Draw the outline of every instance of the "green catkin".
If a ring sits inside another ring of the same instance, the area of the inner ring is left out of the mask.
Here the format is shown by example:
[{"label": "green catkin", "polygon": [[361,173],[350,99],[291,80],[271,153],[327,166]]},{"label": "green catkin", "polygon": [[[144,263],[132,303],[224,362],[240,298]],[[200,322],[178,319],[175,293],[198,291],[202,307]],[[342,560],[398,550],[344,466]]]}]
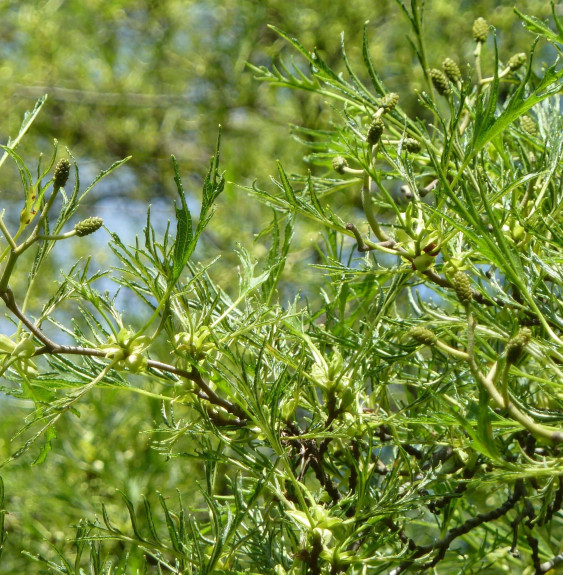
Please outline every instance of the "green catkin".
[{"label": "green catkin", "polygon": [[53,185],[55,190],[64,187],[69,177],[71,165],[69,159],[61,159],[57,164],[54,172],[54,176]]},{"label": "green catkin", "polygon": [[458,299],[462,305],[467,306],[471,303],[473,295],[472,294],[471,283],[469,277],[464,273],[459,271],[454,274],[453,278],[454,288]]},{"label": "green catkin", "polygon": [[537,135],[537,127],[535,122],[529,115],[525,115],[520,118],[520,125],[523,130],[529,134],[534,136]]},{"label": "green catkin", "polygon": [[489,25],[485,19],[480,17],[474,21],[472,30],[473,34],[474,41],[477,43],[484,43],[487,39],[489,32]]},{"label": "green catkin", "polygon": [[380,139],[384,129],[384,124],[379,118],[375,118],[372,122],[368,129],[367,136],[366,138],[368,143],[373,146],[378,143]]},{"label": "green catkin", "polygon": [[344,157],[340,156],[336,156],[333,160],[332,162],[332,166],[335,171],[339,174],[344,174],[345,168],[348,167],[348,163],[346,159]]},{"label": "green catkin", "polygon": [[524,349],[531,339],[531,330],[524,326],[508,343],[506,349],[506,358],[508,363],[513,364],[517,362],[521,356]]},{"label": "green catkin", "polygon": [[396,93],[389,93],[383,97],[380,102],[379,106],[385,110],[385,114],[391,111],[395,108],[398,103],[399,99],[399,95]]},{"label": "green catkin", "polygon": [[526,62],[527,58],[527,54],[523,53],[518,53],[513,55],[507,62],[507,66],[511,71],[515,71],[522,67]]},{"label": "green catkin", "polygon": [[403,143],[403,147],[410,153],[416,153],[420,152],[421,148],[421,144],[416,139],[412,138],[406,138]]},{"label": "green catkin", "polygon": [[445,73],[438,69],[429,69],[429,76],[435,88],[439,94],[445,96],[449,95],[451,91],[451,87],[448,78]]},{"label": "green catkin", "polygon": [[446,58],[443,62],[442,65],[444,71],[449,80],[454,83],[458,83],[461,79],[461,73],[459,68],[455,61],[450,58]]},{"label": "green catkin", "polygon": [[413,339],[419,343],[429,346],[434,346],[437,342],[437,336],[433,332],[426,328],[418,326],[414,326],[409,330],[408,335]]},{"label": "green catkin", "polygon": [[103,219],[99,217],[90,217],[76,224],[74,229],[77,236],[82,237],[86,236],[95,232],[103,225]]}]

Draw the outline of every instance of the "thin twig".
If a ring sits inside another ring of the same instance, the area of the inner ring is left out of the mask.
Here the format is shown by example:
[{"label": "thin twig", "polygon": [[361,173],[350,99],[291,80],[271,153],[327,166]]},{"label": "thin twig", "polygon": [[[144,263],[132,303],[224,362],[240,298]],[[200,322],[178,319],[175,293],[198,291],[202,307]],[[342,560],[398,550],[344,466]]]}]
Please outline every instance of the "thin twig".
[{"label": "thin twig", "polygon": [[[34,356],[47,354],[60,355],[75,355],[106,358],[106,352],[100,349],[77,346],[67,346],[58,344],[49,338],[30,320],[25,316],[16,303],[12,290],[8,288],[0,294],[0,298],[5,302],[6,306],[44,346],[35,350]],[[217,395],[206,383],[197,369],[193,368],[189,371],[159,361],[147,360],[147,367],[170,373],[194,382],[204,394],[198,396],[224,409],[241,420],[246,420],[247,416],[242,409]]]},{"label": "thin twig", "polygon": [[518,480],[515,484],[514,491],[506,501],[502,505],[495,509],[486,513],[479,514],[465,522],[461,525],[448,531],[448,532],[443,538],[436,542],[421,546],[417,546],[416,550],[409,560],[404,562],[398,567],[389,573],[392,575],[398,575],[410,567],[416,559],[437,550],[438,552],[432,560],[420,566],[418,570],[425,570],[433,567],[443,559],[451,543],[457,538],[469,532],[483,524],[497,519],[501,517],[514,507],[519,500],[526,494],[522,480]]}]

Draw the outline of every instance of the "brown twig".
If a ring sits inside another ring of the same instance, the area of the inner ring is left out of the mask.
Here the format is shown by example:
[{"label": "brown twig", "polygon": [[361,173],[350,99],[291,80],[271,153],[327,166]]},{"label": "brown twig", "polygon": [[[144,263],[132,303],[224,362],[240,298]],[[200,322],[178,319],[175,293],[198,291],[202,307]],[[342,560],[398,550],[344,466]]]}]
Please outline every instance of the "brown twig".
[{"label": "brown twig", "polygon": [[470,519],[461,525],[448,531],[446,535],[438,541],[433,543],[417,547],[411,558],[392,571],[390,575],[398,575],[410,567],[416,559],[437,550],[437,553],[432,560],[418,567],[418,570],[424,570],[432,568],[443,559],[452,542],[457,538],[467,533],[483,524],[500,518],[513,508],[516,504],[525,494],[524,484],[521,480],[517,480],[513,492],[507,500],[502,505],[495,509],[486,513],[481,513]]},{"label": "brown twig", "polygon": [[[47,354],[56,355],[76,355],[105,358],[107,353],[103,350],[79,346],[72,346],[60,345],[52,340],[34,323],[21,311],[15,300],[12,290],[9,287],[0,292],[0,297],[4,302],[8,310],[29,330],[32,335],[42,343],[43,347],[36,349],[34,356]],[[217,395],[203,379],[199,371],[194,366],[190,371],[158,361],[148,360],[147,367],[173,374],[191,381],[196,384],[199,389],[196,395],[202,399],[222,408],[242,421],[248,420],[242,409]]]}]

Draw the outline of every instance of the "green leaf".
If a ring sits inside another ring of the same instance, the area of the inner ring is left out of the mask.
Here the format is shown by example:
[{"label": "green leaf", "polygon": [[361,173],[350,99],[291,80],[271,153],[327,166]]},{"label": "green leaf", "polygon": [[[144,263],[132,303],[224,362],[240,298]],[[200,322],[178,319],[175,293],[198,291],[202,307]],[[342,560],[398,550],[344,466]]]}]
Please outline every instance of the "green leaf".
[{"label": "green leaf", "polygon": [[129,516],[132,529],[134,534],[138,541],[145,542],[145,539],[140,532],[138,525],[137,520],[135,509],[132,501],[121,491],[119,492],[122,496],[127,508]]},{"label": "green leaf", "polygon": [[514,7],[514,11],[523,21],[525,28],[534,34],[542,36],[552,43],[563,44],[563,26],[557,16],[554,3],[551,2],[554,19],[558,32],[558,34],[552,31],[546,23],[533,16],[526,15]]},{"label": "green leaf", "polygon": [[185,266],[195,246],[193,244],[193,227],[191,215],[186,201],[185,194],[181,180],[178,164],[174,155],[172,155],[172,159],[174,170],[174,179],[180,199],[180,207],[175,203],[175,212],[177,224],[173,255],[173,261],[171,283],[175,283]]},{"label": "green leaf", "polygon": [[497,107],[499,88],[498,65],[498,47],[496,39],[496,34],[494,34],[495,59],[494,64],[494,78],[487,92],[480,94],[476,105],[475,118],[473,132],[473,150],[475,148],[482,137],[495,123],[495,114]]},{"label": "green leaf", "polygon": [[166,524],[168,531],[169,536],[174,550],[178,552],[182,551],[181,543],[180,542],[178,532],[175,525],[174,521],[166,504],[165,498],[159,493],[159,500],[164,512]]},{"label": "green leaf", "polygon": [[494,438],[492,429],[491,412],[489,405],[489,397],[486,391],[481,386],[479,389],[479,397],[477,434],[476,435],[481,443],[481,444],[486,445],[488,452],[492,455],[495,460],[501,461],[502,459],[501,455],[498,449]]},{"label": "green leaf", "polygon": [[3,551],[7,536],[7,533],[5,529],[5,516],[7,512],[4,507],[4,500],[5,494],[4,485],[2,477],[0,477],[0,559],[1,561]]},{"label": "green leaf", "polygon": [[[284,85],[316,92],[320,94],[343,102],[347,102],[362,110],[366,108],[374,109],[374,98],[365,88],[359,90],[357,86],[347,82],[329,66],[316,50],[311,53],[306,50],[300,42],[274,26],[268,26],[290,43],[309,63],[313,76],[322,83],[333,89],[333,91],[318,87],[302,74],[298,66],[294,66],[297,72],[301,77],[301,82],[287,70],[288,78],[284,78],[276,69],[278,79]],[[349,67],[353,80],[359,80]],[[272,80],[268,75],[262,79]]]},{"label": "green leaf", "polygon": [[224,189],[225,181],[224,176],[218,173],[219,164],[220,138],[221,133],[220,128],[215,156],[211,158],[210,166],[203,185],[202,205],[198,223],[194,234],[191,214],[188,208],[176,158],[172,156],[175,176],[174,177],[180,199],[180,208],[175,204],[176,217],[177,221],[176,237],[174,245],[172,275],[169,281],[171,285],[176,283],[195,248],[201,234],[209,222],[213,214],[215,200]]},{"label": "green leaf", "polygon": [[[563,68],[557,70],[557,62],[547,69],[536,87],[526,97],[526,87],[531,77],[534,48],[532,47],[526,76],[509,99],[503,110],[496,119],[492,119],[491,113],[494,102],[493,98],[488,98],[486,107],[478,104],[476,133],[473,145],[469,149],[462,166],[452,184],[452,188],[462,176],[465,169],[483,148],[495,138],[501,135],[508,126],[538,103],[547,98],[559,92],[563,87]],[[479,120],[479,114],[484,114],[484,120]]]},{"label": "green leaf", "polygon": [[280,29],[273,25],[269,25],[267,26],[287,41],[299,52],[310,62],[311,60],[311,56],[301,43],[295,38],[290,36],[286,33]]},{"label": "green leaf", "polygon": [[282,188],[286,194],[287,200],[292,207],[298,208],[302,208],[301,203],[296,196],[292,186],[282,165],[278,160],[276,163],[280,177],[281,183]]},{"label": "green leaf", "polygon": [[146,497],[143,497],[144,504],[145,508],[145,513],[147,521],[148,526],[151,534],[153,538],[156,543],[161,544],[161,542],[156,529],[153,518],[151,505],[150,504]]},{"label": "green leaf", "polygon": [[267,257],[266,270],[269,276],[264,282],[262,286],[262,291],[264,302],[269,305],[274,295],[283,271],[293,235],[295,217],[290,213],[285,229],[283,245],[280,248],[278,220],[276,212],[274,212],[274,220],[271,225],[272,233],[272,243]]},{"label": "green leaf", "polygon": [[28,200],[28,195],[31,190],[33,180],[32,175],[30,171],[27,167],[23,159],[9,146],[0,145],[0,148],[5,151],[5,156],[10,156],[14,161],[18,169],[20,176],[21,181],[25,191],[26,197],[25,196],[26,203]]},{"label": "green leaf", "polygon": [[224,189],[225,184],[225,180],[223,175],[219,173],[220,149],[221,127],[219,127],[218,137],[216,147],[215,155],[211,158],[209,170],[204,181],[203,192],[202,206],[198,223],[196,230],[195,237],[196,241],[209,222],[213,214],[216,199],[221,194]]},{"label": "green leaf", "polygon": [[354,71],[348,59],[345,49],[344,39],[344,35],[342,32],[341,37],[341,49],[342,57],[353,84],[356,90],[363,95],[364,98],[370,102],[375,109],[377,107],[377,103],[375,99]]},{"label": "green leaf", "polygon": [[[487,415],[481,415],[480,410],[478,414],[473,413],[472,415],[477,417],[477,426],[475,427],[473,417],[471,420],[454,410],[450,413],[456,418],[460,425],[471,439],[471,446],[476,452],[480,453],[498,464],[503,464],[504,461],[498,452],[496,445],[490,438],[490,431],[488,427]],[[485,429],[481,429],[484,424]]]},{"label": "green leaf", "polygon": [[382,96],[385,94],[385,90],[381,81],[373,65],[369,51],[369,43],[367,35],[367,27],[368,21],[365,21],[363,29],[363,33],[362,54],[364,63],[367,69],[374,88],[378,94]]},{"label": "green leaf", "polygon": [[82,202],[86,196],[101,180],[105,178],[115,170],[126,163],[130,160],[132,156],[129,156],[124,158],[113,163],[110,167],[105,170],[102,170],[92,182],[81,195],[79,199],[78,198],[78,203]]},{"label": "green leaf", "polygon": [[55,428],[52,426],[46,430],[44,444],[41,446],[39,455],[37,457],[33,462],[32,465],[38,465],[44,463],[48,455],[52,449],[52,442],[56,437],[56,433]]},{"label": "green leaf", "polygon": [[256,266],[256,262],[252,262],[249,253],[241,244],[237,244],[235,250],[240,259],[241,265],[239,268],[239,301],[244,296],[248,295],[261,284],[267,280],[269,276],[269,269],[256,277],[254,275],[254,269]]},{"label": "green leaf", "polygon": [[0,160],[0,167],[3,165],[8,156],[8,152],[6,148],[13,150],[15,149],[36,118],[44,104],[47,98],[47,94],[38,99],[32,111],[25,111],[24,118],[19,130],[18,135],[13,141],[10,139],[4,148],[5,152]]},{"label": "green leaf", "polygon": [[[563,69],[557,70],[555,64],[548,69],[536,88],[526,97],[524,96],[525,90],[526,80],[523,81],[515,92],[511,97],[503,111],[493,124],[487,127],[477,139],[475,143],[477,150],[474,151],[473,156],[494,138],[501,134],[508,126],[538,103],[547,98],[559,92],[563,86]],[[531,71],[531,61],[529,65]]]}]

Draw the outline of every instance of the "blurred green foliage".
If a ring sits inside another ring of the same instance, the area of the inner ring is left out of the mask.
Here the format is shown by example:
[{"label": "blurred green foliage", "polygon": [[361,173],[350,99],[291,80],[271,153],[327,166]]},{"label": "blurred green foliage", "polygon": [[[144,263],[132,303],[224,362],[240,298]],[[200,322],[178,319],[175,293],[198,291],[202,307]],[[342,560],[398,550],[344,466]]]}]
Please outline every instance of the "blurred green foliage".
[{"label": "blurred green foliage", "polygon": [[[303,161],[303,148],[289,138],[290,126],[323,127],[331,122],[330,108],[305,94],[272,89],[256,82],[244,64],[266,65],[289,48],[268,27],[269,23],[299,38],[307,49],[319,48],[329,65],[343,69],[340,59],[340,33],[344,34],[351,64],[360,60],[363,23],[368,20],[372,60],[389,89],[400,93],[403,110],[412,116],[422,112],[415,93],[425,87],[397,2],[390,0],[348,0],[319,5],[316,1],[209,0],[198,2],[179,0],[144,1],[102,0],[84,3],[77,0],[32,2],[3,2],[0,15],[1,53],[0,73],[4,102],[11,102],[0,130],[4,138],[17,131],[22,115],[44,92],[49,94],[47,106],[25,144],[25,150],[48,149],[54,137],[95,174],[118,159],[132,155],[129,165],[88,200],[103,205],[96,214],[106,218],[119,197],[125,202],[117,208],[132,219],[144,218],[144,203],[175,195],[170,156],[176,154],[188,190],[199,190],[201,173],[213,149],[219,123],[223,126],[223,164],[230,182],[247,185],[256,179],[263,186],[275,170],[275,160],[280,159],[290,171],[321,170]],[[512,1],[433,1],[427,3],[424,32],[430,66],[436,66],[447,56],[462,64],[472,62],[473,43],[470,32],[473,20],[481,15],[502,32],[502,61],[530,46],[532,39],[515,16]],[[237,240],[248,245],[271,215],[234,186],[229,184],[208,241],[224,250],[225,276],[236,262],[231,249]],[[305,229],[298,236],[302,262],[316,261],[312,244],[319,237]],[[551,16],[548,1],[524,0],[517,7],[542,19]],[[0,187],[10,199],[14,173],[4,168],[0,174]],[[306,266],[298,266],[295,272],[313,280]],[[156,210],[164,220],[171,214],[157,205]],[[257,256],[266,249],[257,244]]]},{"label": "blurred green foliage", "polygon": [[[0,87],[4,110],[0,131],[3,143],[16,132],[24,112],[44,93],[50,94],[45,109],[18,152],[23,156],[40,148],[48,155],[53,137],[70,149],[83,167],[91,164],[93,173],[126,156],[133,155],[118,186],[99,187],[90,199],[94,215],[104,199],[103,210],[113,211],[119,199],[143,217],[146,203],[175,195],[170,153],[178,158],[186,189],[197,190],[216,141],[218,123],[223,126],[223,165],[229,181],[249,185],[256,177],[264,187],[279,158],[289,171],[330,171],[330,166],[308,166],[303,159],[303,147],[289,139],[289,124],[319,128],[331,122],[329,108],[307,95],[272,89],[256,82],[244,64],[267,65],[287,47],[266,25],[272,24],[296,37],[308,48],[318,47],[330,66],[340,67],[340,32],[344,33],[351,62],[361,58],[361,34],[367,19],[374,63],[389,89],[400,93],[402,108],[413,117],[419,112],[415,92],[426,87],[406,34],[399,7],[391,0],[341,0],[322,4],[317,1],[186,0],[45,0],[31,3],[13,0],[0,3]],[[25,547],[48,555],[50,542],[62,548],[70,522],[98,514],[104,501],[114,517],[125,516],[117,488],[138,501],[141,494],[159,491],[172,497],[175,488],[190,494],[202,471],[188,460],[172,464],[149,447],[150,436],[143,433],[161,418],[156,402],[139,397],[124,403],[119,393],[102,390],[90,396],[87,408],[58,433],[56,453],[40,466],[30,468],[27,458],[1,471],[6,485],[6,525],[9,535],[0,572],[27,573],[28,560],[18,554]],[[483,16],[502,33],[501,61],[529,47],[532,40],[512,11],[514,2],[436,0],[427,3],[425,32],[430,66],[438,66],[446,56],[469,64],[474,47],[470,32],[474,18]],[[222,275],[232,274],[231,248],[236,240],[248,244],[271,215],[236,186],[228,185],[207,240],[225,252]],[[0,401],[0,460],[5,461],[13,450],[9,440],[28,408],[14,400]],[[310,240],[318,236],[303,226],[295,247],[295,289],[303,288],[313,274],[306,266],[316,256]],[[16,171],[6,163],[0,172],[0,191],[4,206],[19,201],[13,183]],[[550,17],[550,5],[542,0],[518,1],[518,9],[542,19]],[[266,250],[257,243],[256,254]]]},{"label": "blurred green foliage", "polygon": [[[275,158],[295,167],[299,164],[300,148],[288,144],[287,123],[315,126],[330,120],[313,99],[273,91],[257,84],[245,69],[246,61],[263,66],[287,47],[266,26],[272,24],[299,38],[304,46],[321,50],[330,66],[339,62],[340,32],[344,34],[351,63],[360,56],[362,28],[367,19],[375,67],[386,79],[388,87],[401,95],[403,108],[410,113],[416,108],[415,90],[423,87],[397,4],[391,0],[334,2],[319,8],[317,1],[190,1],[177,0],[149,1],[100,0],[84,3],[77,0],[32,2],[2,2],[0,30],[3,39],[0,72],[3,102],[11,102],[1,128],[5,136],[16,131],[24,111],[42,94],[49,93],[48,108],[34,128],[35,137],[48,141],[55,137],[82,160],[89,160],[101,167],[125,156],[134,155],[130,167],[137,177],[134,187],[118,190],[121,195],[149,199],[173,192],[169,157],[172,152],[180,159],[185,173],[199,173],[213,149],[218,123],[224,125],[224,162],[230,180],[241,183],[268,178]],[[512,12],[513,2],[463,1],[428,1],[425,33],[430,64],[434,66],[448,56],[461,63],[471,62],[472,44],[470,30],[474,18],[481,15],[502,32],[502,60],[529,45],[532,39]],[[547,1],[524,0],[517,7],[542,19],[551,15]],[[35,148],[33,138],[26,145]],[[0,185],[6,186],[5,174]]]}]

